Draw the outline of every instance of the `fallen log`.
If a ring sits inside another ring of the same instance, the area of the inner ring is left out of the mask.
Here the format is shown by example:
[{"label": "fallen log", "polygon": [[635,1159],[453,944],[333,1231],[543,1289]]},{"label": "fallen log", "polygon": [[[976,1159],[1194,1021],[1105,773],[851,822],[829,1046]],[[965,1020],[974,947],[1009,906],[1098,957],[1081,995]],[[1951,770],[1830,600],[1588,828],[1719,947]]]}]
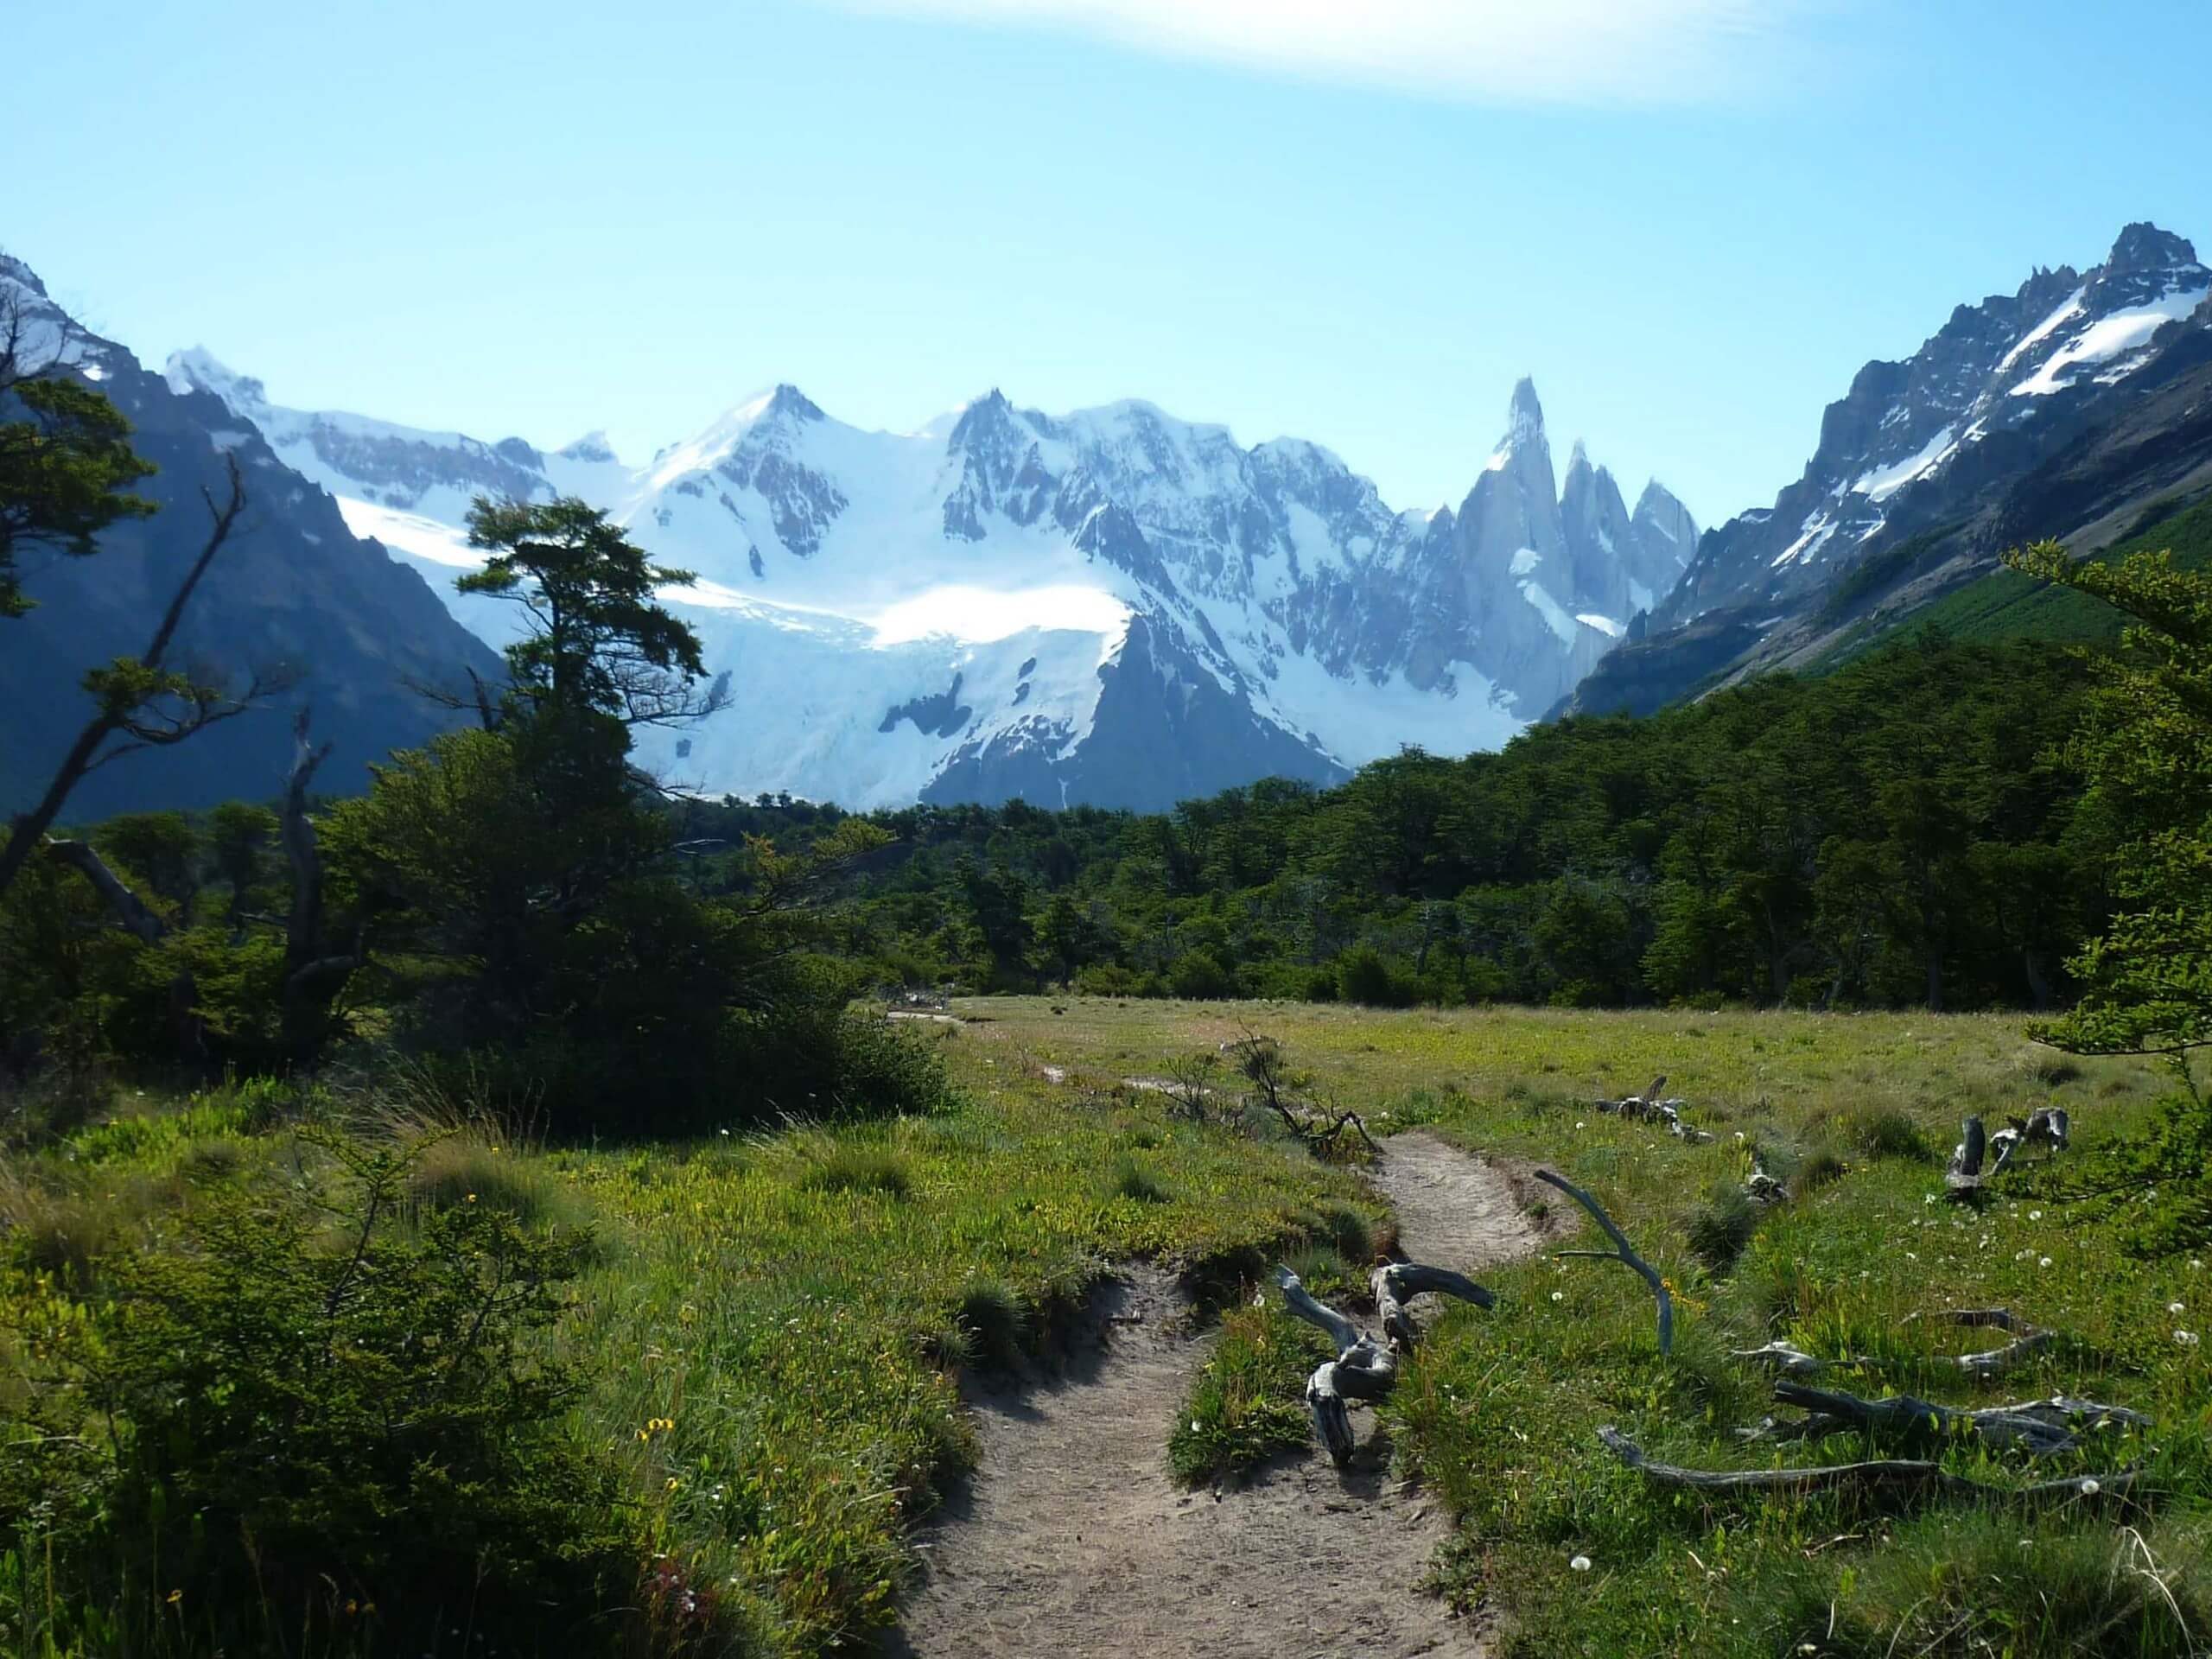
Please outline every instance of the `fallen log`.
[{"label": "fallen log", "polygon": [[[1926,1317],[1963,1326],[1999,1328],[2017,1333],[2013,1341],[1996,1349],[1949,1357],[1949,1362],[1977,1379],[1993,1378],[2048,1347],[2055,1339],[2055,1332],[2034,1325],[2005,1308],[1944,1310]],[[1802,1377],[1818,1375],[1833,1363],[1866,1368],[1881,1363],[1864,1356],[1831,1363],[1807,1353],[1779,1338],[1759,1348],[1730,1351],[1731,1358],[1767,1367],[1786,1376]],[[1918,1313],[1907,1316],[1906,1323],[1912,1323],[1923,1316]]]},{"label": "fallen log", "polygon": [[1743,1471],[1699,1470],[1655,1461],[1611,1425],[1599,1428],[1599,1440],[1625,1464],[1658,1484],[1717,1493],[1777,1491],[1800,1494],[1847,1488],[1909,1495],[1924,1492],[1980,1501],[2049,1502],[2126,1497],[2141,1473],[2134,1468],[2108,1474],[2041,1482],[2015,1488],[1989,1484],[1952,1473],[1936,1462],[1915,1459],[1878,1459],[1835,1465]]},{"label": "fallen log", "polygon": [[1688,1144],[1704,1144],[1716,1138],[1712,1134],[1692,1127],[1681,1116],[1688,1103],[1681,1097],[1662,1098],[1660,1092],[1667,1079],[1662,1073],[1640,1095],[1630,1095],[1617,1100],[1601,1099],[1593,1103],[1599,1111],[1661,1124]]},{"label": "fallen log", "polygon": [[2054,1332],[2035,1326],[2005,1308],[1944,1310],[1929,1317],[1961,1326],[1996,1328],[2016,1333],[2014,1340],[1996,1349],[1957,1356],[1955,1362],[1960,1369],[1978,1378],[1993,1378],[2048,1347],[2054,1339]]},{"label": "fallen log", "polygon": [[1535,1179],[1556,1188],[1579,1202],[1617,1246],[1614,1251],[1565,1250],[1554,1253],[1558,1256],[1618,1260],[1643,1277],[1656,1301],[1658,1347],[1662,1356],[1670,1354],[1673,1321],[1671,1292],[1663,1277],[1637,1254],[1624,1235],[1594,1198],[1554,1172],[1540,1168],[1533,1172]]},{"label": "fallen log", "polygon": [[1292,1313],[1324,1331],[1337,1351],[1337,1357],[1315,1369],[1306,1382],[1305,1399],[1324,1445],[1339,1467],[1350,1460],[1356,1445],[1349,1414],[1351,1401],[1371,1402],[1385,1397],[1395,1385],[1399,1354],[1411,1349],[1417,1332],[1405,1306],[1413,1295],[1426,1293],[1449,1294],[1487,1308],[1495,1305],[1494,1294],[1450,1269],[1411,1263],[1385,1263],[1370,1276],[1389,1339],[1381,1342],[1360,1330],[1350,1318],[1313,1298],[1288,1266],[1278,1266],[1275,1280]]},{"label": "fallen log", "polygon": [[1817,1438],[1845,1428],[1892,1434],[1909,1442],[1938,1442],[1953,1436],[1969,1435],[1993,1445],[2018,1446],[2032,1455],[2047,1455],[2079,1446],[2085,1433],[2149,1423],[2140,1414],[2094,1402],[2067,1401],[2062,1396],[2024,1405],[1967,1409],[1948,1407],[1906,1395],[1869,1400],[1847,1393],[1827,1391],[1783,1380],[1773,1389],[1777,1402],[1804,1408],[1811,1414],[1801,1428],[1800,1438]]}]

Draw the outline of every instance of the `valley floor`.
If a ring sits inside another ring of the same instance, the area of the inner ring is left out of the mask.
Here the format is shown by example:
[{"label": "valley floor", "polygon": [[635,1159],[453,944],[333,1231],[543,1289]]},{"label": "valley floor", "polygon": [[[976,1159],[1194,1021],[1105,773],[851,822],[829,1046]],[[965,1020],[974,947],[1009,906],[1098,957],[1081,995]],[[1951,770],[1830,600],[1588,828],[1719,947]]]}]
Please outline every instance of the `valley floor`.
[{"label": "valley floor", "polygon": [[[2164,1084],[2145,1061],[2074,1061],[2028,1045],[2008,1017],[1367,1010],[1341,1007],[1029,998],[957,1001],[950,1020],[909,1022],[945,1059],[958,1099],[939,1114],[661,1147],[533,1150],[492,1121],[470,1120],[425,1154],[418,1201],[505,1204],[538,1224],[594,1224],[603,1245],[558,1344],[583,1370],[577,1425],[620,1461],[709,1649],[745,1653],[1011,1653],[2182,1654],[2209,1637],[2212,1382],[2199,1344],[2212,1281],[2186,1259],[2143,1262],[2120,1247],[2126,1213],[2092,1215],[2045,1196],[2025,1167],[1980,1212],[1941,1202],[1942,1165],[1961,1117],[2066,1105],[2079,1157],[2142,1118]],[[1730,1355],[1779,1338],[1833,1363],[1832,1387],[1980,1405],[2066,1393],[2146,1412],[2152,1430],[2043,1464],[1956,1443],[1933,1448],[1948,1467],[1994,1484],[2142,1465],[2149,1501],[2135,1506],[1873,1505],[1839,1495],[1692,1498],[1650,1485],[1599,1442],[1609,1423],[1668,1462],[1737,1468],[1895,1454],[1856,1435],[1777,1448],[1738,1437],[1777,1410],[1768,1376]],[[298,1121],[339,1108],[303,1096],[270,1123],[216,1090],[183,1110],[143,1099],[9,1172],[14,1274],[25,1270],[25,1216],[154,1241],[207,1181],[302,1179]],[[1287,1259],[1325,1300],[1351,1306],[1370,1253],[1395,1238],[1414,1255],[1480,1267],[1499,1304],[1439,1311],[1383,1409],[1355,1415],[1362,1452],[1342,1479],[1312,1446],[1299,1391],[1321,1339],[1285,1313],[1267,1269]],[[1187,1122],[1155,1084],[1181,1058],[1211,1055],[1223,1110],[1237,1084],[1222,1048],[1254,1032],[1276,1038],[1318,1098],[1360,1111],[1384,1149],[1370,1170],[1325,1165],[1268,1128]],[[1552,1258],[1581,1217],[1522,1176],[1541,1164],[1593,1191],[1675,1288],[1675,1353],[1657,1356],[1646,1287],[1611,1263]],[[2001,1382],[1976,1383],[1948,1362],[1961,1335],[1920,1315],[2002,1304],[2058,1338]],[[1592,1108],[1663,1074],[1713,1141],[1694,1146]],[[1789,1202],[1745,1219],[1725,1201],[1756,1158],[1792,1186]]]}]

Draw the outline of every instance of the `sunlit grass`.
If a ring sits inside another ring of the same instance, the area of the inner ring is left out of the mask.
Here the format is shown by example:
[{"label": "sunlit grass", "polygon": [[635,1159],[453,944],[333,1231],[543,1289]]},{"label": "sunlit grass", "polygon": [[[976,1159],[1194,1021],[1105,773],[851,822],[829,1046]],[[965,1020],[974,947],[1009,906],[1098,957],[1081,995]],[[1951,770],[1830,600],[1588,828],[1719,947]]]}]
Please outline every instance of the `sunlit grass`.
[{"label": "sunlit grass", "polygon": [[[1263,1028],[1379,1128],[1419,1123],[1511,1164],[1548,1164],[1597,1193],[1678,1293],[1675,1355],[1656,1354],[1652,1300],[1637,1277],[1605,1262],[1539,1259],[1486,1269],[1498,1308],[1446,1313],[1383,1414],[1400,1457],[1461,1519],[1437,1580],[1454,1596],[1502,1615],[1501,1647],[1516,1655],[2183,1654],[2208,1644],[2212,1591],[2205,1569],[2212,1391],[2202,1349],[2176,1340],[2212,1306],[2212,1280],[2185,1260],[2146,1264],[2120,1249],[2117,1226],[2040,1196],[2027,1168],[1980,1214],[1934,1198],[1960,1119],[2063,1103],[2075,1117],[2076,1156],[2137,1122],[2164,1080],[2143,1062],[2057,1058],[2022,1040],[2016,1020],[1981,1016],[1352,1011],[1337,1007],[1075,1001],[1064,1017],[995,1001],[982,1040],[1078,1073],[1156,1072],[1166,1058]],[[1898,1513],[1843,1496],[1713,1500],[1653,1489],[1599,1445],[1597,1427],[1614,1423],[1659,1459],[1732,1468],[1895,1454],[1859,1435],[1785,1448],[1747,1446],[1734,1433],[1775,1412],[1769,1378],[1727,1356],[1778,1337],[1838,1362],[1834,1387],[1980,1405],[2063,1392],[2136,1407],[2157,1419],[2150,1434],[2038,1466],[1961,1445],[1942,1453],[1957,1471],[1997,1484],[2145,1462],[2158,1501],[2150,1514],[2082,1504],[2044,1516],[1943,1503]],[[1315,1353],[1273,1299],[1233,1319],[1172,1441],[1178,1466],[1198,1476],[1295,1440],[1299,1388]],[[2002,1305],[2062,1333],[2051,1349],[1999,1382],[1973,1383],[1951,1357],[2003,1338],[1913,1317],[1948,1307]],[[1662,1073],[1715,1141],[1698,1147],[1590,1108]],[[1741,1228],[1715,1216],[1708,1194],[1741,1182],[1755,1154],[1796,1196]]]}]

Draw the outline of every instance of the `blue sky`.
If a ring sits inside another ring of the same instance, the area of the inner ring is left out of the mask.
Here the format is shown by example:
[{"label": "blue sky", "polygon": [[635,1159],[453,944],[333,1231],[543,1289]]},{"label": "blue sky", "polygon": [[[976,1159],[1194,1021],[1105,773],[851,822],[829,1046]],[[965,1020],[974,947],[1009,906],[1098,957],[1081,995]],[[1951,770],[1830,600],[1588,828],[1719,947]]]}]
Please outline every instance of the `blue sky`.
[{"label": "blue sky", "polygon": [[2145,217],[2212,245],[2211,6],[2129,0],[630,0],[620,5],[500,0],[79,0],[18,7],[6,26],[11,101],[0,238],[88,322],[152,360],[192,343],[265,380],[275,400],[556,445],[601,426],[635,460],[775,380],[793,380],[842,419],[906,430],[990,387],[1052,410],[1134,394],[1255,442],[1287,432],[1332,446],[1404,507],[1459,500],[1501,429],[1513,378],[1535,374],[1560,456],[1578,435],[1634,489],[1657,474],[1707,522],[1767,499],[1802,467],[1824,406],[1867,357],[1907,353],[1961,301],[2015,288],[2033,265],[2097,261],[2123,222]]}]

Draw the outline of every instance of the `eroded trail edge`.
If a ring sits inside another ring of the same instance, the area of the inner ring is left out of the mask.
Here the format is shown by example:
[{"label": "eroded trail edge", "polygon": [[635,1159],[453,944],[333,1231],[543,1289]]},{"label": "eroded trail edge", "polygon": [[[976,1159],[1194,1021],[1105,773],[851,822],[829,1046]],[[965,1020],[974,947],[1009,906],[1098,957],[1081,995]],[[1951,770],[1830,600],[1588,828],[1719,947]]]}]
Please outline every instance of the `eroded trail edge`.
[{"label": "eroded trail edge", "polygon": [[[1478,1632],[1414,1588],[1449,1522],[1431,1497],[1402,1489],[1368,1447],[1341,1473],[1317,1449],[1222,1491],[1185,1491],[1172,1480],[1164,1453],[1173,1418],[1211,1341],[1179,1333],[1183,1306],[1168,1273],[1140,1265],[1104,1291],[1095,1323],[1099,1340],[1082,1345],[1054,1383],[972,1396],[982,1452],[973,1480],[918,1541],[929,1569],[891,1650],[929,1659],[1055,1655],[1086,1659],[1113,1656],[1389,1655],[1472,1659],[1484,1651]],[[1405,1250],[1417,1259],[1468,1270],[1536,1249],[1541,1238],[1503,1173],[1424,1132],[1389,1140],[1372,1178],[1396,1213]]]}]

